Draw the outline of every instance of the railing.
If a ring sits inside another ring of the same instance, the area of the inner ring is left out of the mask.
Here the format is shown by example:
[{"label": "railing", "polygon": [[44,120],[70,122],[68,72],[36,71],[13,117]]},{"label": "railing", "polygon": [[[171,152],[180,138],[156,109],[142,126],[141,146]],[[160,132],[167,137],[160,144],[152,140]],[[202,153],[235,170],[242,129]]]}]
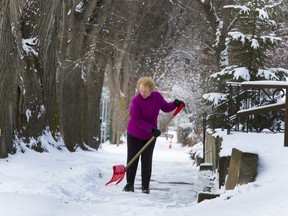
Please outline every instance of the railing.
[{"label": "railing", "polygon": [[[283,89],[286,88],[286,92],[288,91],[288,87],[285,83],[281,86],[274,85],[270,86],[266,84],[259,85],[253,85],[249,88],[250,85],[243,87],[243,83],[227,82],[226,86],[226,90],[228,94],[228,100],[214,107],[208,112],[203,113],[202,118],[202,123],[203,129],[202,140],[199,134],[199,139],[203,144],[203,157],[205,157],[206,152],[205,148],[206,132],[208,118],[212,118],[222,106],[227,106],[227,111],[226,115],[223,115],[223,120],[221,125],[222,129],[227,129],[227,134],[231,134],[231,130],[240,131],[244,131],[246,132],[255,130],[256,132],[260,132],[265,128],[266,128],[274,132],[285,132],[284,146],[288,146],[288,130],[286,133],[284,129],[284,122],[288,126],[288,113],[285,117],[284,107],[288,111],[288,107],[284,101],[279,103],[279,102],[285,95],[288,102],[288,97]],[[214,130],[213,124],[208,126]],[[262,122],[265,120],[270,120],[267,122]],[[196,126],[199,119],[196,121]],[[239,127],[241,123],[242,128]]]},{"label": "railing", "polygon": [[[241,83],[231,82],[227,82],[226,87],[226,91],[228,95],[227,100],[212,108],[208,113],[203,113],[203,131],[207,124],[208,118],[212,123],[208,124],[211,129],[214,129],[220,125],[222,129],[227,129],[227,134],[230,134],[232,130],[237,131],[252,131],[261,132],[265,128],[266,128],[274,132],[284,132],[282,125],[275,125],[277,121],[281,122],[284,118],[284,112],[278,111],[285,105],[278,105],[277,110],[272,108],[267,107],[267,111],[266,109],[265,112],[259,111],[240,115],[239,112],[241,110],[251,109],[253,107],[260,107],[278,103],[276,102],[285,95],[283,89],[278,89],[271,91],[271,89],[260,88],[258,89],[241,89]],[[221,124],[220,121],[219,114],[221,114]],[[218,120],[216,119],[218,114]],[[203,138],[205,136],[203,132]]]}]

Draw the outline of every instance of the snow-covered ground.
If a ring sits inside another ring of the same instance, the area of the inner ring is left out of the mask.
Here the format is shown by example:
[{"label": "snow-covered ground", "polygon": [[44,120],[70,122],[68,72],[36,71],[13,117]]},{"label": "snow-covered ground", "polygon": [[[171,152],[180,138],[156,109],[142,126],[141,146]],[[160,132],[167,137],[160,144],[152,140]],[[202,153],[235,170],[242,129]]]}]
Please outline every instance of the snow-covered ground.
[{"label": "snow-covered ground", "polygon": [[283,134],[264,133],[258,134],[235,133],[229,136],[224,132],[218,131],[218,134],[224,137],[222,154],[229,154],[232,147],[237,147],[241,150],[259,153],[259,171],[256,181],[247,185],[237,186],[235,190],[227,191],[222,188],[216,192],[221,193],[220,197],[197,204],[197,192],[209,189],[217,189],[217,184],[209,179],[215,179],[215,174],[208,171],[201,172],[193,164],[188,153],[191,149],[176,143],[175,132],[169,131],[175,135],[171,142],[173,148],[169,148],[170,141],[163,137],[158,138],[154,153],[152,178],[150,194],[143,194],[140,189],[140,169],[136,178],[136,191],[133,193],[121,192],[125,184],[125,179],[117,185],[103,186],[111,179],[113,172],[111,166],[126,163],[126,143],[118,146],[105,143],[100,150],[94,152],[80,151],[71,154],[65,150],[61,151],[49,147],[49,153],[37,153],[28,149],[24,154],[20,153],[0,160],[0,216],[93,216],[101,214],[107,216],[132,216],[136,215],[147,216],[154,215],[161,216],[190,215],[255,216],[276,215],[281,216],[287,215],[288,209],[287,201],[288,187],[287,181],[288,173],[288,149],[283,146]]}]

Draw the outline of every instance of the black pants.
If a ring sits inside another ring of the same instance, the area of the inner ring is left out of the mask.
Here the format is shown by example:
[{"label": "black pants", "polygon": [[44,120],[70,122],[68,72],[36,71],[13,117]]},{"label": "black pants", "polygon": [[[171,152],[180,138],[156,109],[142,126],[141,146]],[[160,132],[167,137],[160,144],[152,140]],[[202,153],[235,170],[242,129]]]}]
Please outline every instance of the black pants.
[{"label": "black pants", "polygon": [[[152,162],[153,152],[155,145],[156,139],[154,139],[150,144],[142,153],[140,156],[141,158],[141,167],[142,183],[142,187],[145,188],[149,188],[150,178],[151,180],[152,166]],[[148,141],[149,140],[141,140],[129,134],[127,134],[127,149],[128,147],[127,156],[127,163],[135,156]],[[127,170],[126,172],[126,176],[127,184],[132,185],[134,185],[139,159],[139,156],[131,165]]]}]

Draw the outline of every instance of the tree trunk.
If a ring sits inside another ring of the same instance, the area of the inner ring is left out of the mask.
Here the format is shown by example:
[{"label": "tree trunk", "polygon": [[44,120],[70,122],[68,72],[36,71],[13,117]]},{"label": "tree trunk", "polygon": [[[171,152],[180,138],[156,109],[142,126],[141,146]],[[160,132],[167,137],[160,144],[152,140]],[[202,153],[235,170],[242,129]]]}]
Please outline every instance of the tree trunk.
[{"label": "tree trunk", "polygon": [[213,48],[215,52],[214,56],[216,60],[216,65],[218,70],[220,70],[227,65],[226,40],[229,29],[228,29],[230,25],[231,28],[231,23],[230,23],[233,18],[231,14],[231,10],[223,8],[224,5],[232,5],[234,2],[234,0],[223,1],[219,2],[212,0],[204,0],[206,1],[199,0],[195,1],[197,2],[202,9],[213,31],[214,39]]},{"label": "tree trunk", "polygon": [[[63,28],[61,30],[60,67],[57,76],[59,83],[57,92],[59,96],[58,100],[59,108],[59,113],[61,117],[61,125],[60,130],[68,150],[73,151],[78,147],[85,148],[85,144],[97,149],[100,141],[100,123],[99,106],[101,97],[101,93],[104,75],[105,61],[100,59],[105,59],[98,54],[98,46],[101,46],[98,41],[100,32],[100,27],[105,21],[107,17],[107,11],[110,7],[110,1],[88,1],[83,2],[79,0],[71,2],[63,1],[62,24]],[[100,56],[99,60],[94,56]]]},{"label": "tree trunk", "polygon": [[17,70],[21,78],[18,82],[18,99],[16,102],[17,111],[16,112],[16,127],[19,132],[19,136],[27,138],[33,137],[35,138],[39,137],[46,128],[54,130],[53,119],[56,113],[54,107],[56,103],[55,90],[56,83],[55,79],[57,63],[57,49],[58,43],[57,36],[60,0],[51,2],[44,2],[40,0],[35,0],[26,3],[24,6],[20,22],[22,41],[24,50],[21,50],[23,57],[22,59],[24,67],[20,66]]},{"label": "tree trunk", "polygon": [[15,102],[14,104],[15,96],[15,87],[14,89],[15,83],[16,71],[14,59],[16,55],[14,51],[16,46],[15,41],[11,27],[10,28],[11,24],[13,8],[8,0],[0,2],[0,29],[2,30],[0,36],[0,51],[1,55],[0,62],[0,110],[1,108],[0,117],[0,157],[3,158],[8,156],[8,153],[11,153],[13,145],[13,134],[14,126],[13,124],[15,115],[14,114]]},{"label": "tree trunk", "polygon": [[19,138],[25,138],[28,143],[31,137],[37,140],[44,130],[49,129],[54,133],[60,131],[66,146],[70,151],[74,151],[77,146],[84,148],[84,142],[97,150],[99,143],[100,132],[99,113],[99,106],[103,81],[106,56],[99,60],[95,58],[96,55],[100,56],[97,48],[101,25],[107,17],[110,1],[88,1],[81,7],[81,1],[47,1],[35,0],[27,1],[21,0],[9,1],[0,1],[0,22],[3,32],[0,36],[1,56],[0,64],[1,92],[0,137],[0,156],[5,157],[12,150],[14,131]]}]

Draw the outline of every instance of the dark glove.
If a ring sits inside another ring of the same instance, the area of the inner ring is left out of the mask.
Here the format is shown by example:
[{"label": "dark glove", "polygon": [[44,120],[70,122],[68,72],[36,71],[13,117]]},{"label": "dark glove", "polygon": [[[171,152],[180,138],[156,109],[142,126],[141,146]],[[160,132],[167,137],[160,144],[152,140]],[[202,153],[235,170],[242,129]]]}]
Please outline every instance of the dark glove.
[{"label": "dark glove", "polygon": [[153,128],[155,129],[152,129],[151,133],[152,133],[155,138],[156,138],[161,135],[161,131],[159,129]]},{"label": "dark glove", "polygon": [[182,103],[185,108],[185,103],[183,101],[176,99],[174,101],[174,105],[177,107],[179,107]]}]

